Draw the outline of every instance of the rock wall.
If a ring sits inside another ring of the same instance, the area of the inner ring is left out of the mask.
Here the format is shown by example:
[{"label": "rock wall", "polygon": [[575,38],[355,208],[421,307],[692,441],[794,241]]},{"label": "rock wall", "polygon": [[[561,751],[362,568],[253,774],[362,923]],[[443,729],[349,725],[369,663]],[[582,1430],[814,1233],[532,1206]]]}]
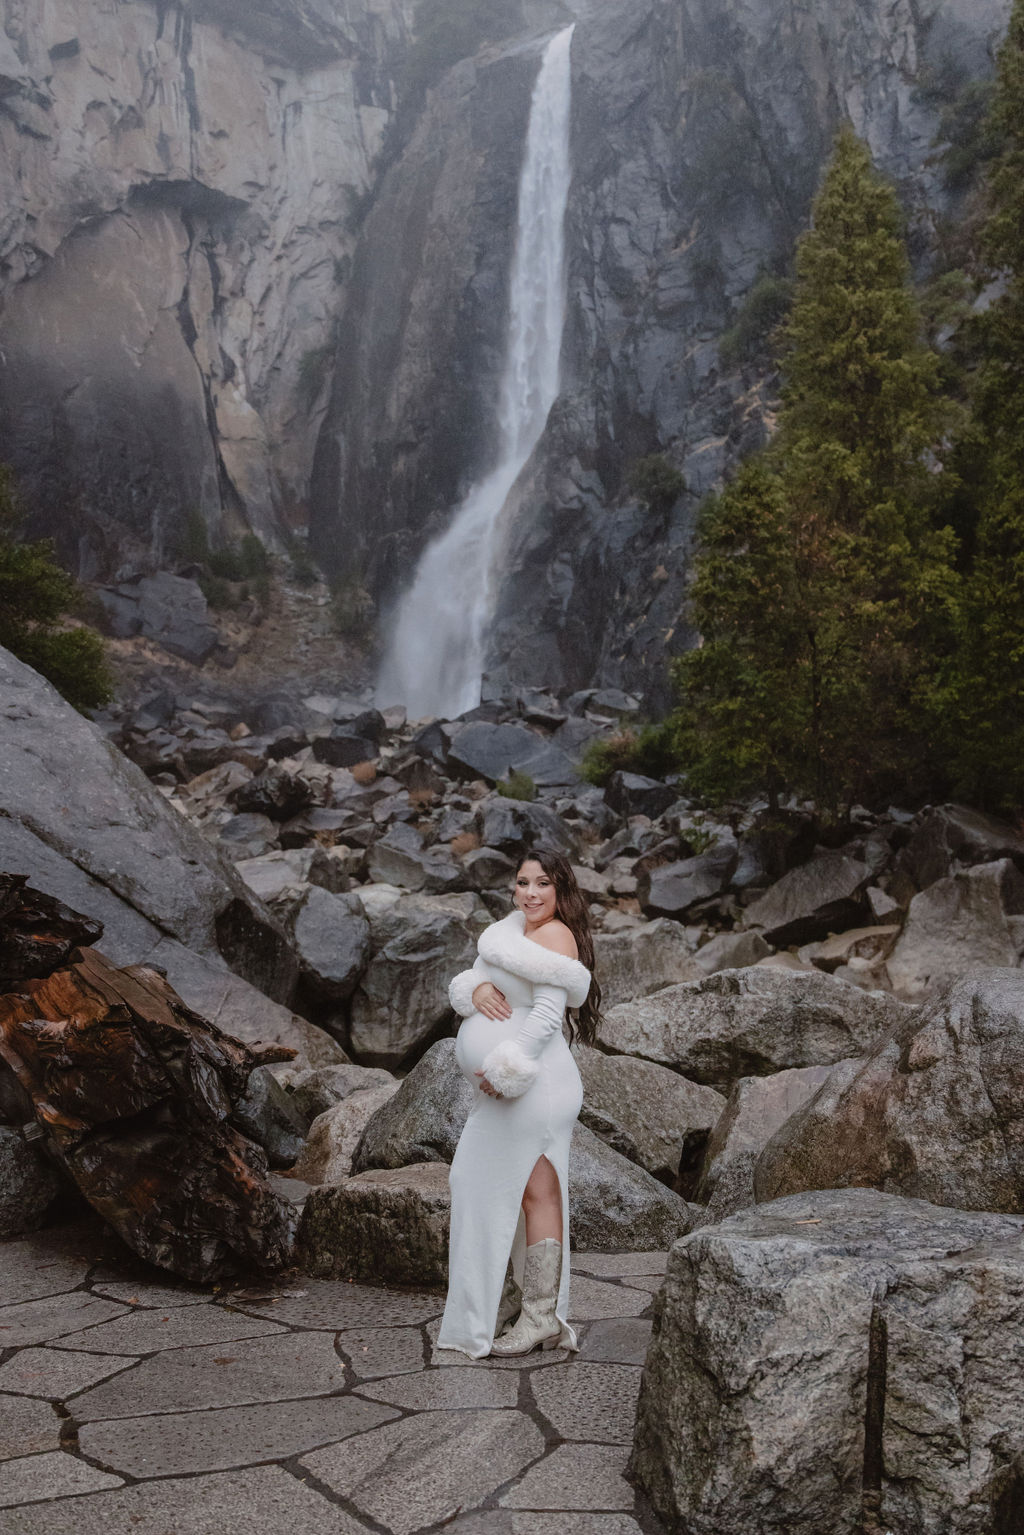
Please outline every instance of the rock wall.
[{"label": "rock wall", "polygon": [[[933,151],[938,116],[919,88],[927,73],[950,63],[965,78],[987,71],[1008,10],[1005,0],[785,4],[751,0],[572,0],[529,8],[532,38],[454,68],[432,94],[426,117],[382,187],[356,258],[357,271],[378,274],[402,262],[401,284],[366,303],[357,281],[345,327],[338,385],[321,437],[312,508],[314,543],[324,559],[368,577],[385,599],[408,580],[421,547],[487,457],[515,193],[517,120],[525,112],[526,68],[546,35],[574,14],[574,180],[569,217],[571,301],[563,354],[563,393],[512,507],[491,669],[494,679],[580,686],[600,681],[643,690],[654,703],[664,694],[664,657],[691,639],[677,624],[697,503],[740,454],[770,431],[772,379],[722,367],[717,342],[758,273],[789,261],[838,124],[848,116],[905,197],[917,258],[924,263],[935,221],[950,209]],[[633,461],[663,451],[684,473],[690,490],[664,518],[640,509],[627,484]],[[386,530],[387,552],[371,552],[365,530]],[[394,234],[403,221],[417,232],[397,255]]]},{"label": "rock wall", "polygon": [[394,63],[408,34],[412,0],[4,0],[0,15],[0,434],[41,529],[57,536],[64,557],[84,576],[110,576],[173,559],[188,514],[200,512],[213,540],[253,527],[271,545],[302,512],[334,331],[353,248],[355,217],[392,112]]}]

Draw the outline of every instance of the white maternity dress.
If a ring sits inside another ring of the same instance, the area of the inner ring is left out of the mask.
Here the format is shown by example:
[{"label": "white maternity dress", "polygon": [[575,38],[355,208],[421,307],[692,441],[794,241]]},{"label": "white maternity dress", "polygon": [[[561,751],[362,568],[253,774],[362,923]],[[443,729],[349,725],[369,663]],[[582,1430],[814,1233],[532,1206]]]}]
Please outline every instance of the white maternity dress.
[{"label": "white maternity dress", "polygon": [[[582,1081],[562,1030],[565,1006],[581,1006],[590,990],[591,974],[580,962],[546,949],[525,935],[525,917],[518,910],[485,930],[478,941],[478,957],[472,969],[457,976],[449,988],[452,1005],[464,1018],[456,1042],[456,1060],[465,1077],[479,1090],[479,1070],[503,1096],[497,1100],[478,1091],[457,1148],[450,1172],[451,1210],[448,1296],[437,1345],[479,1358],[490,1354],[507,1263],[511,1255],[516,1280],[521,1281],[526,1237],[520,1201],[538,1158],[547,1157],[558,1176],[562,1200],[562,1265],[556,1314],[561,1325],[560,1346],[576,1349],[575,1335],[568,1324],[569,1278],[568,1174],[571,1135],[582,1104]],[[473,1010],[472,990],[489,980],[505,995],[513,1013],[508,1020],[494,1021]]]}]

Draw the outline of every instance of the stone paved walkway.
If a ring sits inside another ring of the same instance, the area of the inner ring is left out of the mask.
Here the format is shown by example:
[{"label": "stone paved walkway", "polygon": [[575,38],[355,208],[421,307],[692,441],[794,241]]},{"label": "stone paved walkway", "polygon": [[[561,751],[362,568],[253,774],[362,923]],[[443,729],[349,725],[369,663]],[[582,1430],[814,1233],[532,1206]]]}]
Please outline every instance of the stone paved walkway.
[{"label": "stone paved walkway", "polygon": [[189,1535],[407,1535],[437,1529],[475,1535],[656,1535],[661,1527],[624,1477],[653,1294],[664,1266],[664,1254],[574,1255],[572,1315],[580,1324],[581,1352],[532,1354],[521,1361],[473,1361],[433,1348],[444,1296],[295,1277],[254,1287],[205,1290],[169,1283],[134,1262],[103,1228],[91,1221],[0,1244],[0,1533],[8,1535]]}]

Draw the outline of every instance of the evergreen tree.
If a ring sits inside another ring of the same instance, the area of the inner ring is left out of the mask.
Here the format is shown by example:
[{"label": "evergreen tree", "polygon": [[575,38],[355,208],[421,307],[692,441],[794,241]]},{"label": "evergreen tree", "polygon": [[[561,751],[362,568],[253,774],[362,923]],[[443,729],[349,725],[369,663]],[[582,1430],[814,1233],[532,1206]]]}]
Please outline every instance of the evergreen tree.
[{"label": "evergreen tree", "polygon": [[80,604],[81,592],[73,578],[55,562],[49,541],[25,542],[18,536],[22,519],[10,471],[0,465],[0,644],[50,680],[69,702],[79,709],[100,707],[112,694],[101,638],[90,628],[65,626],[60,620]]},{"label": "evergreen tree", "polygon": [[935,479],[927,454],[940,432],[935,359],[923,346],[895,192],[874,170],[866,147],[846,128],[840,134],[813,210],[813,224],[798,246],[793,307],[785,328],[784,388],[776,438],[756,464],[748,465],[706,512],[693,592],[693,614],[704,643],[676,664],[681,703],[676,722],[683,763],[696,788],[719,796],[756,787],[809,792],[825,810],[901,787],[920,774],[924,748],[920,716],[931,686],[931,647],[948,615],[954,589],[952,534],[934,527]]},{"label": "evergreen tree", "polygon": [[1006,37],[1000,51],[990,122],[993,137],[1001,147],[988,176],[989,213],[982,240],[991,275],[1003,282],[1002,292],[975,322],[975,344],[980,360],[971,385],[973,418],[959,446],[959,464],[975,520],[969,531],[971,560],[966,580],[956,661],[949,669],[944,712],[944,743],[957,791],[977,803],[1004,810],[1019,809],[1024,801],[1024,0],[1015,0]]}]

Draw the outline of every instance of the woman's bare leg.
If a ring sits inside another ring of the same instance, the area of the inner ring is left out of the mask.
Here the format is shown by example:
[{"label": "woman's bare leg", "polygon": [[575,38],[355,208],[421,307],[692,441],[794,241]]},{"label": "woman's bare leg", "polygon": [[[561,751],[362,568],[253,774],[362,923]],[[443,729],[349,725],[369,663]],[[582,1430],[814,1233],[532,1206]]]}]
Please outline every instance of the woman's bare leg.
[{"label": "woman's bare leg", "polygon": [[549,1160],[544,1155],[538,1159],[531,1173],[522,1200],[526,1230],[525,1234],[526,1244],[530,1246],[547,1238],[562,1242],[562,1197],[557,1173]]}]

